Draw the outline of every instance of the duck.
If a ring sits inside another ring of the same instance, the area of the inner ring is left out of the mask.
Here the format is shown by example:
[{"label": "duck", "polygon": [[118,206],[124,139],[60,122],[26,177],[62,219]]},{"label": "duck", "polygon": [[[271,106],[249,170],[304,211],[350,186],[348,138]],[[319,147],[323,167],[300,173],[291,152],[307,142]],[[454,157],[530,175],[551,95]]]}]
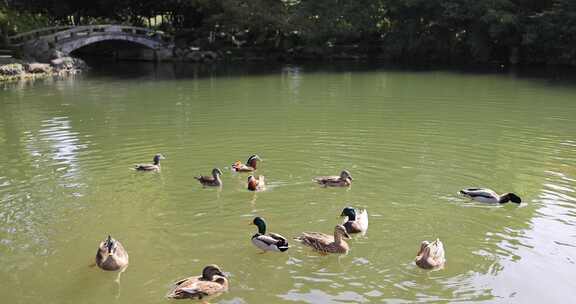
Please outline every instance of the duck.
[{"label": "duck", "polygon": [[270,233],[266,234],[266,224],[265,220],[261,217],[255,217],[251,223],[251,225],[256,225],[258,228],[258,232],[252,236],[251,240],[254,245],[259,248],[264,252],[268,251],[279,252],[284,252],[289,249],[289,245],[287,240],[282,236],[278,234],[274,233]]},{"label": "duck", "polygon": [[152,171],[159,172],[160,170],[160,160],[165,159],[165,157],[161,154],[156,154],[153,158],[153,163],[151,164],[137,164],[134,169],[138,171]]},{"label": "duck", "polygon": [[351,185],[353,179],[351,175],[348,170],[343,170],[340,174],[339,176],[322,176],[314,178],[314,181],[321,185],[328,187],[328,186],[335,187],[347,187]]},{"label": "duck", "polygon": [[368,214],[366,209],[357,209],[350,207],[345,207],[342,211],[341,216],[347,218],[343,224],[349,234],[353,234],[358,233],[365,234],[368,228]]},{"label": "duck", "polygon": [[503,204],[511,201],[517,204],[520,204],[522,200],[519,196],[513,193],[507,193],[499,195],[494,191],[490,189],[484,188],[466,188],[468,189],[463,189],[459,191],[459,193],[471,199],[479,202],[497,204]]},{"label": "duck", "polygon": [[215,297],[227,291],[229,286],[229,282],[226,276],[217,265],[209,265],[204,267],[201,276],[193,276],[178,281],[173,284],[173,287],[167,295],[168,298],[175,299],[195,299],[202,300],[209,297]]},{"label": "duck", "polygon": [[304,232],[294,239],[298,241],[302,244],[311,248],[322,255],[335,254],[347,254],[349,250],[349,245],[342,239],[345,238],[350,239],[350,235],[347,233],[346,228],[342,225],[336,225],[334,229],[334,234],[330,235],[318,232]]},{"label": "duck", "polygon": [[222,171],[218,168],[214,168],[212,171],[212,176],[199,176],[193,177],[197,180],[204,186],[216,186],[214,187],[222,186],[222,181],[220,177],[222,175]]},{"label": "duck", "polygon": [[442,267],[445,263],[445,253],[443,244],[438,238],[433,242],[423,241],[421,244],[420,249],[416,256],[415,261],[416,265],[424,269],[431,269],[438,268]]},{"label": "duck", "polygon": [[106,239],[100,243],[95,257],[96,265],[103,270],[110,271],[116,271],[125,269],[128,265],[129,261],[129,257],[127,252],[121,243],[109,235]]},{"label": "duck", "polygon": [[261,161],[261,159],[258,155],[254,154],[250,156],[246,162],[246,164],[242,164],[241,161],[236,161],[232,166],[232,170],[238,172],[252,172],[256,170],[257,168],[258,161]]},{"label": "duck", "polygon": [[263,176],[262,175],[257,178],[251,175],[251,176],[248,177],[248,182],[247,189],[251,191],[261,191],[265,190],[265,177]]}]

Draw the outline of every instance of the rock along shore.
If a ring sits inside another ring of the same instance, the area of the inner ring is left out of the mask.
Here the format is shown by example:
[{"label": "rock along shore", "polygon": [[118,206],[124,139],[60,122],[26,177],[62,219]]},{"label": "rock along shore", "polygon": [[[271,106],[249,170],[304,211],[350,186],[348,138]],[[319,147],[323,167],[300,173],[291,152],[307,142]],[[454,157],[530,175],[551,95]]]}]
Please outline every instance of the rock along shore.
[{"label": "rock along shore", "polygon": [[0,82],[4,82],[28,80],[50,77],[62,77],[74,75],[88,69],[87,65],[83,60],[76,58],[65,56],[56,56],[47,63],[43,63],[32,61],[24,61],[16,60],[13,62],[8,64],[0,65]]}]

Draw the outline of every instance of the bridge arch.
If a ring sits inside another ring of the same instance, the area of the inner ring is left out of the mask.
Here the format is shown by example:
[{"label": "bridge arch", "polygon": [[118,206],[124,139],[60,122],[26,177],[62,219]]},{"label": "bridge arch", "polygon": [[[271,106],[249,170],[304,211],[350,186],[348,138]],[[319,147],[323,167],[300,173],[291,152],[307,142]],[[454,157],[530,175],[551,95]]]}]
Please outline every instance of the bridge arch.
[{"label": "bridge arch", "polygon": [[[172,56],[173,45],[171,37],[162,32],[140,27],[117,25],[91,25],[89,26],[67,27],[55,27],[40,29],[30,32],[24,33],[10,37],[9,42],[13,47],[22,49],[26,51],[36,52],[39,45],[45,45],[51,50],[58,50],[65,54],[69,54],[74,51],[88,45],[104,41],[126,41],[154,50],[155,58],[159,59],[168,58]],[[157,53],[161,53],[160,58],[156,57]]]},{"label": "bridge arch", "polygon": [[149,39],[144,37],[120,36],[114,35],[94,35],[81,39],[77,39],[64,42],[57,44],[55,48],[65,54],[69,54],[76,50],[95,43],[106,41],[125,41],[140,45],[150,49],[155,50],[162,48],[162,44],[154,40]]}]

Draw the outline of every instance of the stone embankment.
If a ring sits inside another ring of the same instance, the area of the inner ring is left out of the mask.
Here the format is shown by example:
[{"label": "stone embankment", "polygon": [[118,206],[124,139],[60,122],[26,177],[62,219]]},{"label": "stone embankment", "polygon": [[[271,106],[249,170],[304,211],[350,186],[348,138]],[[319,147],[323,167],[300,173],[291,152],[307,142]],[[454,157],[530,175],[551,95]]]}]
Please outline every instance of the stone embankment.
[{"label": "stone embankment", "polygon": [[31,62],[16,60],[8,64],[0,65],[0,81],[11,81],[28,80],[49,77],[74,75],[88,69],[88,67],[84,61],[80,59],[66,56],[61,56],[60,54],[56,54],[49,61],[49,63]]},{"label": "stone embankment", "polygon": [[222,60],[223,56],[218,52],[213,51],[209,50],[200,50],[200,48],[192,46],[188,46],[190,47],[174,48],[173,52],[172,61],[180,61],[196,63],[209,63]]}]

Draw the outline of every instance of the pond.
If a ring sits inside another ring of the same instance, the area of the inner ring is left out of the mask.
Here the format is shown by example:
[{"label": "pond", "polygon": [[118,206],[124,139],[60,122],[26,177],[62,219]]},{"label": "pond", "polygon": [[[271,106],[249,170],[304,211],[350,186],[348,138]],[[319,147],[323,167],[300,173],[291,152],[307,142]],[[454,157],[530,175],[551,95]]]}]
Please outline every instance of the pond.
[{"label": "pond", "polygon": [[[574,297],[576,263],[576,82],[509,72],[471,72],[436,70],[409,70],[359,65],[333,67],[297,65],[274,66],[208,67],[127,64],[101,68],[72,79],[4,85],[0,97],[0,293],[4,303],[119,303],[167,303],[165,296],[174,280],[200,273],[205,264],[218,264],[230,276],[231,290],[213,301],[220,303],[393,303],[475,301],[517,303],[564,302]],[[366,235],[349,240],[351,250],[347,256],[319,256],[291,239],[305,230],[332,233],[343,206],[367,207],[371,225]],[[130,265],[116,284],[116,275],[91,266],[98,244],[109,234],[122,242],[130,256]],[[262,253],[249,241],[256,229],[248,224],[256,215],[266,218],[270,230],[288,237],[292,247],[285,253]],[[416,267],[413,261],[421,240],[442,239],[448,260],[443,270],[427,271]],[[522,204],[489,205],[471,202],[457,194],[459,189],[475,186],[489,187],[500,193],[515,192],[523,198]],[[247,174],[230,172],[232,162],[245,160],[253,153],[263,158],[256,174],[267,177],[267,191],[254,193],[246,190]],[[336,174],[347,168],[355,180],[350,188],[323,188],[311,182],[314,176]],[[209,174],[215,167],[222,169],[223,188],[203,188],[193,176]],[[134,163],[150,162],[155,153],[165,154],[160,174],[131,171]]]}]

